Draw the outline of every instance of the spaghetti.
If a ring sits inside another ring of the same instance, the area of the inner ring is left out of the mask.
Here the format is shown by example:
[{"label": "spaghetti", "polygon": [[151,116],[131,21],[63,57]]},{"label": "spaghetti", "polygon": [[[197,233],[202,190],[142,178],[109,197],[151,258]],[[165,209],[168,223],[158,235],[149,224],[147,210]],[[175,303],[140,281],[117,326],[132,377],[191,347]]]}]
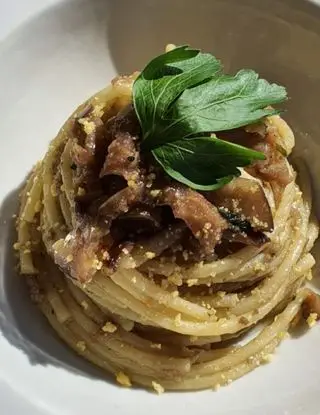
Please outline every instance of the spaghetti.
[{"label": "spaghetti", "polygon": [[[130,386],[132,382],[155,389],[190,390],[218,387],[229,383],[268,360],[291,326],[303,312],[309,321],[316,319],[319,312],[319,301],[316,295],[304,287],[315,261],[310,251],[318,235],[318,223],[311,210],[311,192],[305,166],[299,166],[299,186],[294,179],[295,173],[284,156],[289,181],[266,180],[265,172],[247,168],[242,177],[263,189],[264,198],[271,213],[272,225],[249,234],[242,232],[222,242],[212,256],[201,256],[200,242],[182,219],[173,203],[168,211],[168,199],[159,203],[160,211],[165,204],[168,226],[160,228],[154,211],[134,212],[133,231],[128,217],[123,220],[121,206],[134,198],[139,189],[139,180],[129,168],[119,174],[109,158],[99,161],[99,166],[113,172],[103,177],[90,167],[90,149],[95,143],[96,157],[101,157],[107,139],[110,155],[116,127],[111,121],[121,117],[121,128],[130,129],[126,110],[131,100],[133,76],[114,79],[111,86],[98,93],[75,111],[51,143],[45,158],[34,167],[21,194],[21,205],[17,225],[21,273],[26,274],[32,297],[61,338],[78,353],[115,376],[121,385]],[[288,125],[278,116],[271,116],[261,126],[248,126],[247,133],[261,129],[271,131],[276,142],[288,156],[294,145],[294,137]],[[161,186],[153,180],[157,173],[143,172],[150,194],[158,199]],[[129,161],[137,155],[135,149],[128,151],[124,140],[121,152]],[[259,333],[246,342],[244,335],[259,324]],[[124,232],[135,233],[129,243],[124,236]],[[132,212],[134,203],[124,208],[124,212]],[[126,199],[116,196],[128,190]]]}]

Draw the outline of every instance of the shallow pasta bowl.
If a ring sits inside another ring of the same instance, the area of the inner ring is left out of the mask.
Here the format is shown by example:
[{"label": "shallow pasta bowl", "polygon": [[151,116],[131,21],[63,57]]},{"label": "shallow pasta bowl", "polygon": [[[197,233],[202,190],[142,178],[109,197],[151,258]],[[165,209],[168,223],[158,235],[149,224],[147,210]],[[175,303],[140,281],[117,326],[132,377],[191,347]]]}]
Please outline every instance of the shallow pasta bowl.
[{"label": "shallow pasta bowl", "polygon": [[[179,0],[175,2],[142,0],[134,1],[75,0],[58,2],[40,13],[35,13],[34,17],[7,36],[0,45],[0,77],[1,95],[0,106],[1,168],[0,196],[2,200],[0,238],[1,267],[0,312],[0,394],[6,413],[47,414],[77,413],[84,414],[90,411],[99,414],[107,410],[115,414],[144,413],[182,410],[189,414],[196,412],[203,414],[270,414],[318,414],[319,379],[318,375],[320,332],[318,327],[302,336],[284,342],[275,355],[273,364],[265,366],[218,392],[169,393],[159,397],[138,389],[125,390],[115,385],[98,370],[69,351],[56,337],[29,299],[23,279],[17,276],[14,271],[12,217],[16,210],[18,188],[33,163],[43,155],[50,140],[76,106],[105,85],[118,73],[129,73],[142,67],[153,55],[161,53],[166,43],[190,44],[213,53],[223,61],[227,70],[232,71],[245,67],[253,68],[264,77],[286,86],[290,97],[284,116],[294,130],[297,142],[295,153],[306,160],[311,173],[316,205],[320,209],[317,197],[320,184],[318,101],[320,93],[320,10],[315,4],[305,1],[204,0],[199,2]],[[24,2],[15,0],[13,4],[17,8]]]}]

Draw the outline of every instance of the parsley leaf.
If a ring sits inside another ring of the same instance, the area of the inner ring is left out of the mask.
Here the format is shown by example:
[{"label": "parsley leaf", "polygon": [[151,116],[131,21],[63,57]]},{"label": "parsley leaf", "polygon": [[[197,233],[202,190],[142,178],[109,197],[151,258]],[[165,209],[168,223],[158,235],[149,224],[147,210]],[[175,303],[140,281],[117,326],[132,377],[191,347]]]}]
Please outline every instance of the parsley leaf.
[{"label": "parsley leaf", "polygon": [[215,137],[195,137],[197,138],[184,139],[165,144],[152,151],[154,156],[159,163],[170,176],[176,180],[196,189],[204,191],[215,190],[231,181],[235,176],[239,176],[240,172],[237,166],[244,166],[250,164],[253,159],[264,159],[263,154],[238,145],[221,140]]},{"label": "parsley leaf", "polygon": [[185,46],[181,46],[152,60],[140,74],[133,85],[133,99],[134,107],[142,129],[142,140],[141,147],[143,151],[151,151],[158,162],[171,177],[193,188],[201,190],[217,189],[239,174],[238,168],[248,165],[255,160],[264,159],[264,154],[212,137],[204,137],[208,133],[230,130],[256,122],[268,116],[279,112],[269,106],[286,100],[286,91],[284,87],[269,83],[261,78],[252,70],[241,70],[234,76],[223,74],[220,62],[213,56]]},{"label": "parsley leaf", "polygon": [[173,120],[171,124],[167,123],[167,126],[163,133],[173,137],[206,132],[215,132],[232,129],[248,125],[258,121],[267,116],[276,114],[280,112],[267,106],[275,104],[284,100],[286,96],[286,92],[285,88],[258,78],[258,74],[251,70],[241,70],[235,76],[225,75],[220,75],[206,83],[184,91],[173,107],[168,117]]},{"label": "parsley leaf", "polygon": [[181,46],[152,60],[141,73],[133,85],[133,99],[134,107],[142,128],[144,142],[152,143],[150,147],[154,147],[153,143],[161,136],[161,130],[167,126],[165,119],[170,106],[186,89],[199,84],[204,81],[209,80],[221,70],[221,64],[216,58],[209,54],[200,53],[199,50],[191,49],[186,46]]}]

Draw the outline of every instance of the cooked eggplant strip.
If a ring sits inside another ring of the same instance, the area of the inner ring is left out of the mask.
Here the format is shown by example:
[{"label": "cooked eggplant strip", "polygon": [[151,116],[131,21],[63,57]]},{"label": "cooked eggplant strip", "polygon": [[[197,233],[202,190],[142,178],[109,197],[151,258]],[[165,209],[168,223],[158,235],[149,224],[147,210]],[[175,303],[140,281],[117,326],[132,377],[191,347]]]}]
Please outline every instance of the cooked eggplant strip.
[{"label": "cooked eggplant strip", "polygon": [[218,209],[222,209],[236,215],[249,222],[255,230],[272,231],[273,227],[273,216],[268,201],[260,184],[255,180],[239,177],[234,179],[230,183],[215,191],[206,193],[206,198],[216,205]]},{"label": "cooked eggplant strip", "polygon": [[222,208],[218,208],[220,214],[227,220],[229,224],[229,228],[223,232],[222,238],[230,242],[242,243],[246,245],[261,246],[268,242],[269,238],[261,231],[253,229],[253,228],[249,222],[238,215],[232,213]]}]

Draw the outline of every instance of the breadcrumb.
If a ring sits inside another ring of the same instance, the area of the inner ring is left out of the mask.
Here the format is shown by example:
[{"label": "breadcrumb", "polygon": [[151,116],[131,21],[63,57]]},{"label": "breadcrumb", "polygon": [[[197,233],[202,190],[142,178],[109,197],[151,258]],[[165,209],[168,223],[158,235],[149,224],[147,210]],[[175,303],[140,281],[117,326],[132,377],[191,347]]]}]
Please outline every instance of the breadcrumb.
[{"label": "breadcrumb", "polygon": [[152,343],[150,347],[154,349],[161,349],[162,347],[163,346],[159,343]]},{"label": "breadcrumb", "polygon": [[239,323],[246,325],[250,322],[250,321],[247,317],[243,316],[242,315],[239,319]]},{"label": "breadcrumb", "polygon": [[154,252],[148,251],[145,253],[145,256],[149,259],[153,259],[156,255]]},{"label": "breadcrumb", "polygon": [[136,187],[136,184],[134,180],[128,180],[127,185],[128,183],[128,187],[132,188]]},{"label": "breadcrumb", "polygon": [[103,260],[105,260],[109,259],[110,256],[109,255],[108,251],[104,251],[102,255]]},{"label": "breadcrumb", "polygon": [[122,372],[118,372],[116,375],[116,381],[122,386],[127,387],[131,387],[132,385],[132,384],[129,377],[125,374]]},{"label": "breadcrumb", "polygon": [[312,272],[309,272],[307,275],[306,279],[309,281],[311,281],[313,278]]},{"label": "breadcrumb", "polygon": [[40,212],[42,208],[42,202],[38,200],[35,205],[35,212]]},{"label": "breadcrumb", "polygon": [[101,270],[103,266],[103,262],[102,261],[98,261],[96,268],[97,270]]},{"label": "breadcrumb", "polygon": [[95,132],[96,127],[94,122],[92,121],[88,121],[87,119],[83,118],[82,118],[77,121],[84,126],[83,127],[83,128],[86,134],[89,135]]},{"label": "breadcrumb", "polygon": [[88,309],[89,305],[88,305],[87,301],[83,300],[81,303],[81,305],[85,310]]},{"label": "breadcrumb", "polygon": [[177,286],[181,286],[183,283],[181,276],[177,274],[173,274],[169,276],[168,279],[169,282]]},{"label": "breadcrumb", "polygon": [[85,195],[85,189],[81,187],[79,187],[77,193],[78,196],[82,196]]},{"label": "breadcrumb", "polygon": [[309,327],[310,328],[314,327],[316,324],[318,318],[318,314],[316,313],[312,313],[308,316],[307,320],[307,323]]},{"label": "breadcrumb", "polygon": [[167,44],[165,50],[167,52],[169,52],[175,49],[177,47],[173,44]]},{"label": "breadcrumb", "polygon": [[188,279],[187,282],[188,287],[190,287],[197,284],[198,280],[199,279]]},{"label": "breadcrumb", "polygon": [[289,336],[288,332],[287,332],[281,331],[283,332],[279,332],[278,337],[281,339],[287,339]]},{"label": "breadcrumb", "polygon": [[58,195],[58,193],[56,187],[54,183],[52,183],[50,187],[50,190],[53,197],[57,197]]},{"label": "breadcrumb", "polygon": [[86,349],[86,345],[84,341],[78,341],[76,345],[76,346],[80,351],[84,352]]},{"label": "breadcrumb", "polygon": [[175,324],[176,326],[180,326],[181,324],[181,313],[178,313],[175,318],[174,321],[175,319]]},{"label": "breadcrumb", "polygon": [[273,355],[271,354],[265,354],[267,355],[263,355],[261,359],[262,363],[270,363],[273,359]]},{"label": "breadcrumb", "polygon": [[73,255],[71,254],[69,254],[66,258],[67,263],[70,263],[73,259]]},{"label": "breadcrumb", "polygon": [[101,104],[96,104],[98,105],[94,106],[92,113],[95,117],[101,118],[102,117],[104,113],[103,110],[104,106]]},{"label": "breadcrumb", "polygon": [[162,394],[164,392],[164,388],[158,383],[154,381],[152,381],[152,385],[153,389],[158,393],[156,394]]},{"label": "breadcrumb", "polygon": [[150,195],[154,198],[158,196],[160,192],[160,190],[156,189],[154,189],[150,191]]},{"label": "breadcrumb", "polygon": [[226,292],[224,291],[219,291],[216,293],[219,298],[224,298],[226,294]]},{"label": "breadcrumb", "polygon": [[102,328],[102,332],[103,331],[107,333],[113,333],[117,330],[117,326],[115,325],[111,322],[106,322]]}]

